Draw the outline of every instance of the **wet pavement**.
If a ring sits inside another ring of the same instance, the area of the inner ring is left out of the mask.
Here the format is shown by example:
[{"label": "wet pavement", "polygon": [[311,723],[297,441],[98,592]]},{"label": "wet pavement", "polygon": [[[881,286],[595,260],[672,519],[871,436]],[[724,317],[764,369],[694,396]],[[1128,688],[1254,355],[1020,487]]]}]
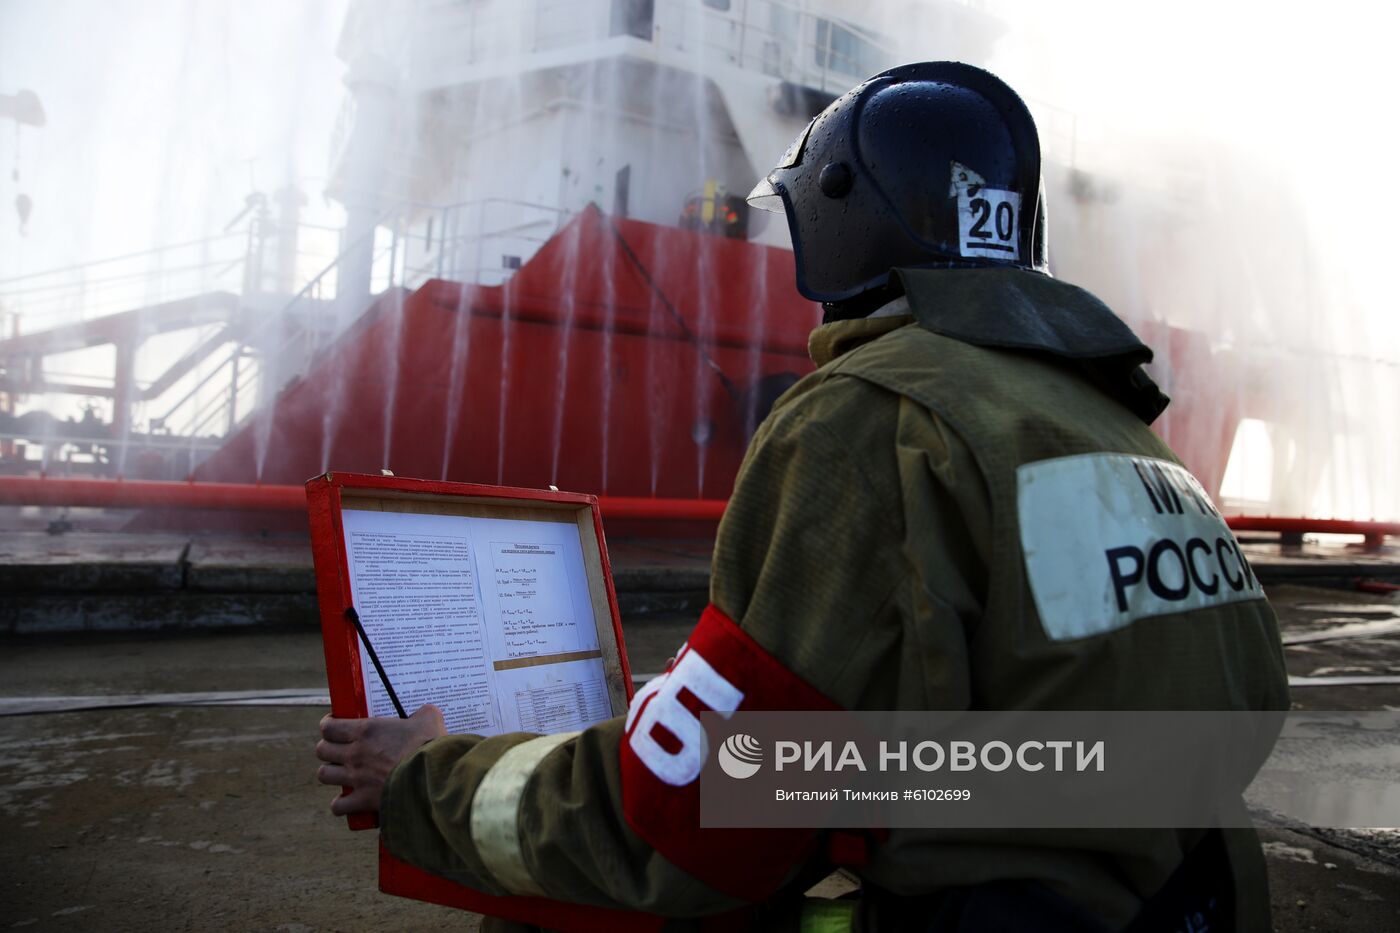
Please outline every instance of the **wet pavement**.
[{"label": "wet pavement", "polygon": [[[148,707],[0,717],[0,813],[9,829],[0,834],[0,930],[268,930],[475,930],[475,919],[452,910],[378,894],[375,833],[351,833],[326,809],[334,791],[316,783],[312,747],[324,705],[231,707]],[[46,636],[6,642],[0,655],[0,692],[9,697],[273,690],[297,687],[325,691],[320,635],[314,631]],[[693,621],[689,616],[653,619],[628,631],[629,654],[639,670],[658,670],[683,640]]]},{"label": "wet pavement", "polygon": [[[475,929],[474,919],[451,910],[380,895],[376,890],[374,834],[349,832],[325,809],[333,792],[315,783],[311,750],[321,706],[188,706],[180,705],[0,716],[0,930],[310,930]],[[8,698],[291,690],[313,694],[325,688],[320,639],[314,629],[253,629],[228,631],[93,633],[12,637],[0,643],[0,693]],[[1400,929],[1400,833],[1379,831],[1340,831],[1274,824],[1261,826],[1269,860],[1278,931]],[[1291,675],[1400,674],[1400,596],[1285,584],[1270,589],[1284,626]],[[625,626],[633,669],[657,671],[688,633],[694,614],[653,612],[628,619]],[[1294,704],[1305,709],[1400,709],[1400,684],[1295,687]]]}]

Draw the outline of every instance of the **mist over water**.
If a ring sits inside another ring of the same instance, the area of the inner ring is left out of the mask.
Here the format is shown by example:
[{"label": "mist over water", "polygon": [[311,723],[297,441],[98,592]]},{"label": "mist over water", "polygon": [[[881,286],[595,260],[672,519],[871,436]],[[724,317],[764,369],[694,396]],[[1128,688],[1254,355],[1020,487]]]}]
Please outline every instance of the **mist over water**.
[{"label": "mist over water", "polygon": [[[1018,89],[1037,118],[1045,161],[1052,268],[1056,275],[1100,296],[1158,352],[1152,372],[1176,402],[1156,427],[1233,511],[1393,520],[1400,510],[1400,324],[1386,268],[1399,247],[1400,190],[1375,172],[1400,143],[1385,97],[1400,75],[1390,45],[1398,15],[1389,8],[1355,1],[1323,5],[1255,2],[1144,4],[1074,0],[1052,3],[1008,0],[966,5],[996,16],[1006,27],[984,64]],[[877,5],[882,23],[946,23],[947,7],[892,2]],[[927,58],[925,34],[895,29],[902,59]],[[1218,458],[1190,454],[1214,448]]]},{"label": "mist over water", "polygon": [[[811,42],[826,36],[821,90],[835,95],[859,79],[828,67],[838,53],[864,74],[904,61],[953,57],[990,67],[1028,99],[1043,138],[1053,272],[1101,296],[1159,352],[1152,371],[1177,402],[1157,428],[1233,512],[1400,520],[1400,330],[1386,268],[1400,252],[1400,190],[1385,174],[1397,142],[1379,95],[1395,84],[1393,15],[1358,2],[1317,8],[1263,3],[955,2],[797,3],[733,0],[724,16],[698,0],[534,2],[101,5],[14,0],[0,8],[0,96],[31,86],[45,101],[48,125],[19,127],[0,116],[0,164],[3,213],[22,187],[35,203],[24,237],[14,217],[0,213],[0,311],[0,336],[212,291],[250,292],[243,254],[251,229],[231,223],[250,194],[298,186],[310,200],[301,220],[347,229],[318,253],[303,234],[287,291],[261,280],[251,333],[230,332],[228,345],[251,348],[234,421],[251,416],[256,479],[286,444],[309,444],[316,466],[333,469],[341,438],[368,430],[382,468],[407,444],[432,447],[423,475],[492,482],[555,482],[570,476],[606,492],[630,458],[643,460],[644,494],[717,496],[714,409],[736,404],[743,434],[752,433],[758,384],[784,367],[762,353],[714,357],[738,388],[735,400],[685,341],[635,357],[614,289],[636,271],[622,252],[582,255],[576,220],[589,205],[666,228],[686,209],[747,191],[806,120],[769,107],[770,69],[814,69]],[[425,389],[399,378],[415,337],[396,301],[356,371],[332,370],[311,436],[289,436],[274,424],[271,402],[301,374],[274,366],[289,336],[324,353],[386,286],[416,287],[432,277],[504,289],[503,311],[479,332],[468,291],[440,336],[451,362]],[[645,290],[645,330],[670,332],[678,304],[698,345],[709,348],[735,319],[750,346],[766,346],[782,328],[770,316],[724,308],[724,243],[712,236],[678,258],[654,234],[644,263],[657,283],[676,282],[678,262],[692,266],[686,295]],[[522,358],[537,336],[513,271],[562,230],[558,322],[541,352]],[[101,268],[82,266],[37,295],[11,279],[128,252],[144,254],[127,270],[138,290],[114,296]],[[581,466],[570,388],[594,370],[602,439]],[[530,382],[543,383],[554,407],[527,448],[513,432],[513,398]],[[212,355],[169,391],[213,412],[230,372]],[[408,390],[446,393],[432,439],[408,437],[396,421]],[[144,386],[211,333],[209,323],[142,353],[134,383]],[[156,435],[171,397],[141,401],[117,438]],[[346,404],[347,387],[368,372],[388,374],[373,413]],[[29,392],[13,408],[76,418],[75,397]],[[643,33],[658,50],[654,63],[616,54],[608,44]],[[223,443],[219,418],[184,442],[196,459]],[[768,305],[767,255],[748,266],[748,293]],[[755,218],[752,239],[784,245],[783,223]],[[195,261],[149,250],[184,240],[201,241]],[[647,397],[639,419],[611,418],[629,392]],[[492,398],[471,375],[487,364],[500,375]],[[80,358],[72,365],[112,378],[107,358]],[[538,448],[539,475],[512,472]],[[105,52],[78,41],[95,28],[104,34]],[[649,30],[627,17],[654,7]],[[462,409],[489,413],[468,429]],[[98,398],[97,412],[111,422],[112,401]]]},{"label": "mist over water", "polygon": [[[1159,429],[1178,448],[1238,423],[1230,469],[1193,462],[1197,472],[1223,471],[1223,495],[1238,508],[1276,514],[1393,519],[1400,510],[1400,327],[1385,269],[1400,243],[1394,222],[1400,193],[1373,172],[1397,146],[1395,122],[1380,117],[1398,72],[1386,37],[1394,35],[1396,13],[1372,4],[1179,3],[1156,5],[1076,2],[998,5],[1012,26],[991,65],[1034,101],[1050,161],[1052,256],[1058,274],[1101,295],[1160,351],[1156,374],[1180,403]],[[1074,113],[1069,140],[1044,105]]]}]

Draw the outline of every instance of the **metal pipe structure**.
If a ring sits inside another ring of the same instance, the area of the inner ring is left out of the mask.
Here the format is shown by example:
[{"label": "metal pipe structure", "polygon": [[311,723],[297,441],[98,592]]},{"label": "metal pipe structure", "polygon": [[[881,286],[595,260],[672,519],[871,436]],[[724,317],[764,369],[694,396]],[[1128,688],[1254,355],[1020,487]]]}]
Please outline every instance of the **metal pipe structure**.
[{"label": "metal pipe structure", "polygon": [[[0,506],[53,506],[109,508],[182,508],[251,511],[298,511],[306,509],[305,491],[301,486],[200,482],[185,482],[0,476]],[[722,517],[727,500],[676,499],[602,496],[599,500],[605,518],[683,521],[717,521]],[[1389,522],[1261,516],[1228,516],[1225,521],[1235,531],[1361,535],[1377,543],[1385,536],[1400,536],[1400,522]]]}]

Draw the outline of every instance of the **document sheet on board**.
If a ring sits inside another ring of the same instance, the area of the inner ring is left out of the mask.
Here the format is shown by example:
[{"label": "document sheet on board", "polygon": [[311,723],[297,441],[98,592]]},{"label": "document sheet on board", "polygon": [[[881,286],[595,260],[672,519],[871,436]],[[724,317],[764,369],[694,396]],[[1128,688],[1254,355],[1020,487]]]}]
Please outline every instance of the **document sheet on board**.
[{"label": "document sheet on board", "polygon": [[[411,712],[428,701],[442,708],[449,732],[491,735],[514,731],[549,733],[580,729],[611,716],[604,664],[593,614],[577,526],[569,523],[345,509],[342,514],[353,603],[406,711]],[[361,644],[361,666],[371,716],[394,716],[393,706]]]}]

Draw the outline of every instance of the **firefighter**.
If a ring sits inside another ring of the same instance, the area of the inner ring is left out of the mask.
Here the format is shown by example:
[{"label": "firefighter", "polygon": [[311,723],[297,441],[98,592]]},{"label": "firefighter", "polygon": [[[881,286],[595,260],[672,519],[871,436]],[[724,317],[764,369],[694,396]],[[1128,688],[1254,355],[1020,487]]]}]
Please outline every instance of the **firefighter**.
[{"label": "firefighter", "polygon": [[845,859],[863,882],[859,901],[804,905],[800,893],[835,848],[830,837],[797,831],[699,829],[694,700],[711,709],[1012,710],[1286,710],[1286,679],[1275,619],[1259,585],[1209,500],[1148,426],[1168,402],[1142,368],[1152,354],[1101,301],[1048,273],[1038,137],[1023,101],[995,76],[966,64],[908,64],[872,77],[834,102],[798,137],[749,202],[787,214],[801,293],[825,305],[825,321],[809,340],[816,369],[785,394],[754,437],[715,542],[710,605],[667,673],[638,692],[628,715],[571,735],[446,736],[431,709],[405,722],[324,720],[321,780],[357,787],[332,810],[378,809],[385,845],[403,859],[485,890],[695,917],[761,904],[756,928],[899,931],[1008,929],[1115,930],[1271,929],[1264,861],[1252,831],[898,829]]}]

